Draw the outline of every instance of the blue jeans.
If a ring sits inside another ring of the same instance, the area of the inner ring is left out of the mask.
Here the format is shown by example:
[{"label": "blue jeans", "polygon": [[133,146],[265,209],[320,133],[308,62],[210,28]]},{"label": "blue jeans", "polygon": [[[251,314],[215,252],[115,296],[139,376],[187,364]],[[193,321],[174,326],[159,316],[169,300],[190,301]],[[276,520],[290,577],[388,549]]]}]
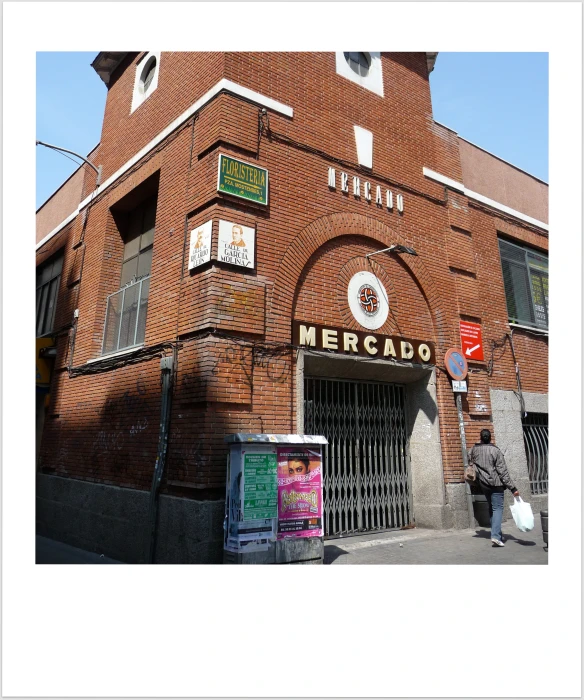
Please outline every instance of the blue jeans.
[{"label": "blue jeans", "polygon": [[504,493],[504,489],[483,489],[489,506],[489,514],[491,526],[491,538],[493,539],[502,540],[502,523],[503,515]]}]

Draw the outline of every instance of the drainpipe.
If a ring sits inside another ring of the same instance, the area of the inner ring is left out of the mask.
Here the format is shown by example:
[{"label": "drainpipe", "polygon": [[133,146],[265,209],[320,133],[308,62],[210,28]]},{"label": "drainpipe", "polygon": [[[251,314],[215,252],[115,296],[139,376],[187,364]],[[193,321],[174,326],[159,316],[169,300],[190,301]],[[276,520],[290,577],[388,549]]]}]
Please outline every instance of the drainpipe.
[{"label": "drainpipe", "polygon": [[157,527],[159,491],[166,462],[169,430],[174,361],[174,352],[172,356],[161,358],[161,381],[162,387],[161,410],[160,427],[158,448],[150,495],[149,510],[149,542],[147,563],[153,563],[155,554]]},{"label": "drainpipe", "polygon": [[513,333],[515,329],[512,329],[510,334],[508,336],[514,365],[519,398],[520,404],[520,410],[522,415],[522,419],[526,417],[527,413],[525,409],[525,404],[521,384],[519,365],[515,354],[513,342]]},{"label": "drainpipe", "polygon": [[[465,469],[468,465],[468,455],[466,447],[466,441],[464,423],[462,408],[462,400],[461,393],[456,393],[456,401],[458,416],[459,428],[461,443],[463,465]],[[474,528],[474,513],[472,496],[469,483],[465,482],[465,487],[467,506],[469,517],[469,527]]]}]

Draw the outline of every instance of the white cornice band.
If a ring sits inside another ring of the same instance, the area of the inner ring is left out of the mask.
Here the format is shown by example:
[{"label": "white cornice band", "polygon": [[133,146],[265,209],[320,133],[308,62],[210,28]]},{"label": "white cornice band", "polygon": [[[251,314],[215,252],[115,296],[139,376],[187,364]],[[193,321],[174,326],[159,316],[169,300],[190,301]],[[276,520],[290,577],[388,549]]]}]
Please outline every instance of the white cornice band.
[{"label": "white cornice band", "polygon": [[37,250],[75,218],[95,197],[103,192],[133,166],[166,138],[183,123],[196,113],[199,109],[209,102],[219,93],[223,91],[240,96],[245,99],[293,119],[293,108],[236,83],[224,78],[177,118],[117,171],[80,203],[76,210],[63,221],[37,244],[35,250]]},{"label": "white cornice band", "polygon": [[498,202],[466,188],[463,184],[423,166],[423,174],[427,177],[465,195],[470,198],[485,204],[490,207],[510,215],[544,230],[549,231],[549,225],[545,223],[520,212]]},{"label": "white cornice band", "polygon": [[[291,118],[293,117],[293,108],[236,83],[224,78],[219,82],[167,127],[78,205],[76,210],[72,213],[48,234],[36,245],[35,250],[39,250],[43,245],[73,220],[91,201],[95,197],[103,192],[182,124],[192,116],[202,107],[214,98],[219,92],[224,91],[231,93]],[[548,231],[549,225],[466,188],[463,184],[425,167],[423,171],[424,176],[441,183],[456,191],[460,192],[470,198]]]}]

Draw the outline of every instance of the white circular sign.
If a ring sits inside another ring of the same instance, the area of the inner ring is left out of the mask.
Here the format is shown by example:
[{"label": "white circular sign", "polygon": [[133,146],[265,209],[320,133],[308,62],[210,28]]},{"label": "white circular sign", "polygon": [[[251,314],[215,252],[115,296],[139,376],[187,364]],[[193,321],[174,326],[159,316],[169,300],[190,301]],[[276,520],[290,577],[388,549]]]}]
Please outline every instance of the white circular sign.
[{"label": "white circular sign", "polygon": [[355,274],[351,279],[348,286],[348,301],[352,314],[359,324],[370,330],[375,330],[381,327],[386,321],[389,310],[387,292],[376,276],[369,272],[362,271]]}]

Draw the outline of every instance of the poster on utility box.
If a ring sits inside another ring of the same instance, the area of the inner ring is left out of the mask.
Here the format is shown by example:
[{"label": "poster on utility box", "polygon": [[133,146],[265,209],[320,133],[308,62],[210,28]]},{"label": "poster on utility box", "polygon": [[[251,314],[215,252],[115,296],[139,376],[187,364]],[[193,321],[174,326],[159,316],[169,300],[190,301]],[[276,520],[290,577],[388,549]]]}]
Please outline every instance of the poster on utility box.
[{"label": "poster on utility box", "polygon": [[322,515],[322,463],[320,449],[310,449],[294,445],[277,448],[278,464],[278,521],[277,538],[323,536]]}]

